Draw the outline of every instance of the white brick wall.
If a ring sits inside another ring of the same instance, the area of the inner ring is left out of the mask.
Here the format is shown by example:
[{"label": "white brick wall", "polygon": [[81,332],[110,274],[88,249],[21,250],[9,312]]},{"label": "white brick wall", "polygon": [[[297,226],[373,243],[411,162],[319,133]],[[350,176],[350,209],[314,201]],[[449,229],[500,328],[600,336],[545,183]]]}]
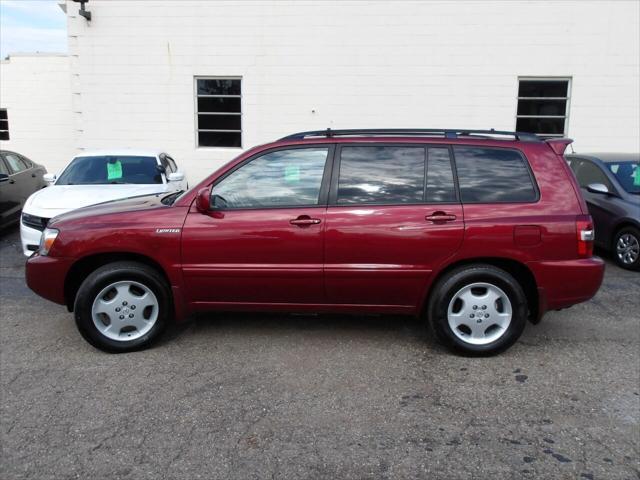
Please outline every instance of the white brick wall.
[{"label": "white brick wall", "polygon": [[214,1],[91,0],[86,6],[93,14],[92,23],[77,15],[79,5],[67,0],[75,145],[79,148],[126,146],[165,148],[187,167],[192,183],[239,153],[238,149],[196,148],[194,108],[194,76],[241,76],[243,80],[243,146],[247,148],[296,131],[319,128],[390,127],[442,127],[515,129],[518,76],[559,76],[572,78],[568,134],[575,139],[575,151],[603,150],[640,151],[640,9],[638,1],[556,1],[550,2],[482,1]]},{"label": "white brick wall", "polygon": [[8,112],[10,141],[0,141],[0,148],[18,152],[47,167],[50,172],[54,172],[68,162],[75,151],[72,134],[71,111],[71,102],[69,86],[69,58],[63,55],[41,54],[11,56],[8,60],[0,60],[0,108],[6,108]]}]

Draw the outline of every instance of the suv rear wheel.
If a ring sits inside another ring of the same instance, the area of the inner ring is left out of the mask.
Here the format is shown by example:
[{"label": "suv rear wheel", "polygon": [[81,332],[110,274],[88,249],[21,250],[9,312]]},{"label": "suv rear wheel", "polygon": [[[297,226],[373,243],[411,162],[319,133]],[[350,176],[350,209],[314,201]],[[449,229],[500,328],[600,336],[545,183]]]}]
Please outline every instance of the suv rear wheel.
[{"label": "suv rear wheel", "polygon": [[640,231],[633,227],[625,227],[618,231],[614,237],[613,248],[614,259],[618,265],[625,269],[636,270],[640,269]]},{"label": "suv rear wheel", "polygon": [[90,274],[81,285],[76,296],[74,308],[76,324],[83,337],[94,346],[108,352],[124,352],[141,349],[148,346],[161,335],[169,320],[171,312],[170,290],[162,276],[154,269],[138,262],[116,262],[101,267]]},{"label": "suv rear wheel", "polygon": [[447,346],[463,353],[475,355],[489,355],[501,352],[512,345],[521,335],[525,327],[527,316],[527,300],[521,286],[513,276],[504,270],[488,265],[479,264],[461,267],[450,272],[436,283],[429,303],[428,314],[432,328],[438,339]]}]

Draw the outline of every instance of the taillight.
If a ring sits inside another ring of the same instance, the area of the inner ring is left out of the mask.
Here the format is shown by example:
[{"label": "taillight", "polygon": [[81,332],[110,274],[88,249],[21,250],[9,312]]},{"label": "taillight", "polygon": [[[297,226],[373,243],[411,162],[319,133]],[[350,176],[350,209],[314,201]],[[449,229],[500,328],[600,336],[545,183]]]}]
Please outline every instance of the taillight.
[{"label": "taillight", "polygon": [[582,258],[588,258],[592,256],[593,252],[595,233],[593,223],[589,216],[587,220],[576,220],[577,244],[578,256]]}]

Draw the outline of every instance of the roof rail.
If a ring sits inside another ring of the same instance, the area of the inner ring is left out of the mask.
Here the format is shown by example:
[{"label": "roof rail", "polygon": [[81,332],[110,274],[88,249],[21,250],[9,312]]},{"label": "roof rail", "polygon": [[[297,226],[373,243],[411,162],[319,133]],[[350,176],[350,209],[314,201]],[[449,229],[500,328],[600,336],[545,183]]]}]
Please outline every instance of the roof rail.
[{"label": "roof rail", "polygon": [[328,138],[342,136],[442,136],[445,138],[458,138],[458,136],[488,135],[511,136],[520,141],[528,141],[539,142],[543,140],[535,134],[523,132],[499,131],[494,129],[486,130],[462,129],[403,129],[399,128],[395,129],[349,129],[333,130],[329,128],[325,130],[320,130],[300,132],[283,137],[278,141],[291,140],[302,140],[309,137],[324,137]]}]

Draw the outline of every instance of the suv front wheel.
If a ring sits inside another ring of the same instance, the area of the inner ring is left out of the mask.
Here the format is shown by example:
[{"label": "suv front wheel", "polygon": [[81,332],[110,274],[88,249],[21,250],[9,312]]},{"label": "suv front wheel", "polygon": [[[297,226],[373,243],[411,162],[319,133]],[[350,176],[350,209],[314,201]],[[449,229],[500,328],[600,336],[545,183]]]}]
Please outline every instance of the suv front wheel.
[{"label": "suv front wheel", "polygon": [[477,264],[465,266],[452,271],[439,280],[435,286],[428,307],[428,316],[433,330],[440,341],[450,347],[463,353],[475,355],[489,355],[501,352],[511,346],[521,335],[525,327],[527,316],[527,302],[526,297],[519,283],[511,274],[494,266]]},{"label": "suv front wheel", "polygon": [[81,285],[76,296],[74,307],[76,324],[83,337],[92,345],[102,350],[115,353],[136,350],[147,347],[160,336],[169,321],[171,310],[170,290],[161,274],[151,267],[140,263],[123,261],[105,265],[97,269],[88,276]]}]

